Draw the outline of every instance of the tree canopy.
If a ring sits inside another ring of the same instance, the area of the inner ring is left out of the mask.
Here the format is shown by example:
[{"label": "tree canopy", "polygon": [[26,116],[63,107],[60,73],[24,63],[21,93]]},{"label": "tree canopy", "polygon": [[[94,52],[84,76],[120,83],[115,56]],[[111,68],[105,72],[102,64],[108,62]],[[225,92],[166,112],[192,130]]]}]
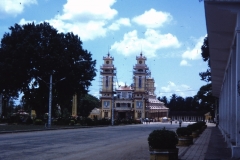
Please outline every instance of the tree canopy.
[{"label": "tree canopy", "polygon": [[24,104],[34,109],[40,109],[45,110],[43,106],[48,106],[49,82],[50,74],[53,78],[53,105],[57,103],[62,105],[71,105],[72,96],[75,94],[86,94],[88,91],[88,87],[91,86],[91,82],[96,75],[96,60],[92,60],[92,54],[82,48],[82,43],[79,37],[71,33],[60,33],[48,23],[44,22],[43,23],[37,24],[31,23],[23,25],[16,24],[9,28],[10,32],[4,34],[1,40],[0,53],[0,93],[7,97],[18,97],[19,93],[23,93],[24,94],[23,98]]},{"label": "tree canopy", "polygon": [[100,108],[101,106],[100,100],[97,98],[89,94],[87,94],[83,96],[80,100],[80,105],[77,107],[79,108],[78,111],[79,111],[78,115],[84,117],[88,117],[91,112],[94,108]]},{"label": "tree canopy", "polygon": [[201,48],[202,53],[201,53],[203,60],[204,61],[208,63],[208,67],[210,68],[206,69],[208,70],[204,72],[200,72],[199,74],[201,78],[201,80],[203,80],[207,82],[210,82],[211,80],[211,76],[210,61],[209,47],[208,42],[208,37],[205,37],[203,44]]},{"label": "tree canopy", "polygon": [[[209,48],[208,37],[205,37],[202,47],[201,46],[202,53],[201,53],[203,60],[204,61],[208,63],[208,68],[206,72],[203,72],[199,73],[201,80],[208,82],[209,83],[205,85],[200,88],[196,96],[200,101],[200,106],[206,110],[212,112],[214,109],[216,97],[213,96],[212,93],[211,73],[210,62],[210,55]],[[213,113],[212,114],[213,116]]]}]

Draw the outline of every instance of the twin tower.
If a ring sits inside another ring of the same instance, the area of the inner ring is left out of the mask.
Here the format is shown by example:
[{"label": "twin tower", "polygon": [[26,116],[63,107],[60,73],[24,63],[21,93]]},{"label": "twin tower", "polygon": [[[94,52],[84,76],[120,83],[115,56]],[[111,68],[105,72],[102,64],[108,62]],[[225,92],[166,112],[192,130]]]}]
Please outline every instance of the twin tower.
[{"label": "twin tower", "polygon": [[133,83],[129,86],[125,85],[116,87],[116,69],[113,63],[114,59],[108,52],[107,57],[103,57],[104,64],[100,68],[100,89],[101,111],[101,118],[112,118],[113,114],[115,119],[136,119],[149,118],[159,120],[159,118],[164,117],[168,115],[168,108],[165,107],[164,104],[156,99],[156,95],[154,93],[155,89],[154,84],[155,83],[153,78],[151,78],[151,73],[146,63],[146,57],[141,54],[136,57],[137,63],[133,68]]}]

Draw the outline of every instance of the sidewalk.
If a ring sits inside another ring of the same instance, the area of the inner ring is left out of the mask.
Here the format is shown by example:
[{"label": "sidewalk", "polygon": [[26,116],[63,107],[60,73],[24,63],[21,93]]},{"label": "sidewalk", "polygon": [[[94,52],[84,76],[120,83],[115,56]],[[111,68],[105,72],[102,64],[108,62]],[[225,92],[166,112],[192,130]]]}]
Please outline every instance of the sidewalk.
[{"label": "sidewalk", "polygon": [[179,160],[239,160],[231,158],[231,149],[227,148],[227,144],[222,136],[220,130],[214,125],[216,124],[206,124],[209,126],[205,130],[198,138],[194,139],[194,144],[188,147],[179,147]]}]

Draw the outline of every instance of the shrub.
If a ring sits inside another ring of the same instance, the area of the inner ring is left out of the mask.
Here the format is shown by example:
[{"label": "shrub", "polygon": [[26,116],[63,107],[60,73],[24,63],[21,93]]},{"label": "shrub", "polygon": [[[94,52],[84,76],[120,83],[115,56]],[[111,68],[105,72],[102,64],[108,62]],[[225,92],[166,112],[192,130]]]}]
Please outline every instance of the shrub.
[{"label": "shrub", "polygon": [[36,119],[34,123],[36,125],[42,125],[42,123],[43,123],[41,119]]},{"label": "shrub", "polygon": [[58,120],[56,119],[54,119],[53,122],[54,125],[57,125],[58,124]]},{"label": "shrub", "polygon": [[94,124],[92,119],[90,118],[86,118],[85,121],[86,125],[91,126]]},{"label": "shrub", "polygon": [[73,126],[75,124],[75,120],[70,120],[70,121],[69,125]]},{"label": "shrub", "polygon": [[164,128],[161,130],[155,130],[150,133],[148,139],[148,143],[150,148],[155,149],[175,149],[178,142],[178,138],[175,132],[173,131],[167,130]]},{"label": "shrub", "polygon": [[202,127],[206,125],[206,122],[202,121],[197,121],[199,122],[195,122],[200,126],[198,127]]},{"label": "shrub", "polygon": [[108,119],[105,118],[101,119],[101,124],[104,125],[110,125],[111,123],[111,119]]},{"label": "shrub", "polygon": [[33,124],[33,121],[30,116],[26,119],[26,124],[28,125]]},{"label": "shrub", "polygon": [[192,132],[188,127],[181,127],[177,128],[176,132],[178,136],[189,136],[193,133]]},{"label": "shrub", "polygon": [[202,127],[202,123],[194,123],[187,126],[187,127],[193,131],[196,131],[201,129]]}]

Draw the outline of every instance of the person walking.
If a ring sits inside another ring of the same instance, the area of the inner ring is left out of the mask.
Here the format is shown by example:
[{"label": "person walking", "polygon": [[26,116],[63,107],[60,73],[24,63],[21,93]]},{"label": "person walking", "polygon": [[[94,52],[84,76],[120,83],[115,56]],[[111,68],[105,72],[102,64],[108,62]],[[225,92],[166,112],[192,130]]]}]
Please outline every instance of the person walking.
[{"label": "person walking", "polygon": [[182,121],[180,118],[179,123],[179,127],[181,127]]}]

